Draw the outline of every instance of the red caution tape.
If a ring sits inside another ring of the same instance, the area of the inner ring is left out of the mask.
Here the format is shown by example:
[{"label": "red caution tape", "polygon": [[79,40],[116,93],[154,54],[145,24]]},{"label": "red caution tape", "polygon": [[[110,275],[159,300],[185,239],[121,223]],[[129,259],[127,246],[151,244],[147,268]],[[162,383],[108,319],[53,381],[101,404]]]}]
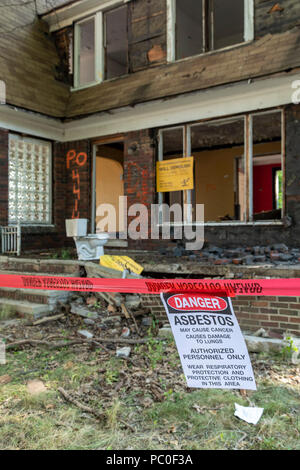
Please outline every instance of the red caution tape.
[{"label": "red caution tape", "polygon": [[290,279],[234,280],[188,280],[184,279],[168,280],[136,279],[71,278],[67,277],[45,276],[0,275],[0,287],[4,287],[24,289],[53,290],[94,292],[112,292],[146,294],[157,294],[171,292],[175,292],[204,293],[214,295],[225,295],[230,297],[243,295],[264,296],[300,296],[300,278]]}]

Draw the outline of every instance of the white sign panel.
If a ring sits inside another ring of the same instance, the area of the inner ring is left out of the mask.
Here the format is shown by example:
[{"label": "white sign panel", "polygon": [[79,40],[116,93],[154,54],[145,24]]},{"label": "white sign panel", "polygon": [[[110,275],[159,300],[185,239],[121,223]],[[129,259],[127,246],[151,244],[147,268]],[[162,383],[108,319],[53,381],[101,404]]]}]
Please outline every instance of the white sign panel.
[{"label": "white sign panel", "polygon": [[211,388],[234,389],[256,390],[256,386],[253,371],[246,344],[232,307],[231,299],[226,297],[220,297],[203,294],[189,294],[185,293],[173,294],[160,294],[165,307],[174,336],[181,361],[188,387],[195,388]]}]

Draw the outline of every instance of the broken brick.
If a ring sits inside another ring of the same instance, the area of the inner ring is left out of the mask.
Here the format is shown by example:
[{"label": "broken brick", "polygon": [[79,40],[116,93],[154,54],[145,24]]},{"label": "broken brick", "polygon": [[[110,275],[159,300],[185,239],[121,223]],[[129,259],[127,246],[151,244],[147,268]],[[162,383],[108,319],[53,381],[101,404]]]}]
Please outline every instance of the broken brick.
[{"label": "broken brick", "polygon": [[281,4],[277,3],[269,10],[269,14],[271,14],[277,12],[283,12],[284,10],[284,8],[279,5]]},{"label": "broken brick", "polygon": [[221,259],[218,259],[214,261],[214,264],[217,265],[225,265],[230,263],[231,261],[228,259],[224,259],[225,258]]},{"label": "broken brick", "polygon": [[161,61],[165,58],[166,54],[166,53],[162,48],[160,45],[154,45],[152,49],[148,52],[148,58],[149,62],[156,62]]},{"label": "broken brick", "polygon": [[234,258],[232,261],[233,264],[237,265],[242,264],[243,261],[242,258]]}]

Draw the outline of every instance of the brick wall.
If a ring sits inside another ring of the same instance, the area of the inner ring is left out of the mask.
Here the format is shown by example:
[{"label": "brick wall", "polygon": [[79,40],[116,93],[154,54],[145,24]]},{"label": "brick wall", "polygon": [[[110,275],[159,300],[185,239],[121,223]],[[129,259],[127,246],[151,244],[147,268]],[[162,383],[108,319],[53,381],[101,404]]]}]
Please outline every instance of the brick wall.
[{"label": "brick wall", "polygon": [[0,129],[0,225],[6,225],[8,221],[8,131],[4,129]]},{"label": "brick wall", "polygon": [[78,141],[64,144],[62,148],[62,156],[66,169],[66,188],[65,197],[66,203],[65,218],[87,218],[90,222],[91,216],[91,191],[92,181],[91,177],[92,169],[92,164],[91,145],[89,141]]},{"label": "brick wall", "polygon": [[[155,201],[155,162],[156,150],[150,129],[129,133],[125,142],[124,159],[124,186],[125,196],[127,196],[128,208],[134,204],[142,204],[146,206],[150,215],[151,206]],[[136,249],[148,249],[151,245],[151,241],[139,239],[140,240],[129,240],[129,248]],[[141,217],[141,223],[147,227],[147,233],[149,233],[150,227],[149,223],[150,219],[142,214]],[[139,217],[139,213],[135,216],[128,217],[128,228],[134,218]]]},{"label": "brick wall", "polygon": [[[292,334],[294,336],[300,336],[300,297],[286,297],[266,296],[262,297],[248,296],[240,296],[232,299],[233,307],[241,328],[243,331],[256,332],[260,327],[264,329],[275,336],[281,336],[286,333]],[[162,323],[168,323],[166,312],[158,295],[143,295],[143,307],[148,308],[155,317]]]},{"label": "brick wall", "polygon": [[22,250],[41,250],[49,248],[55,248],[60,249],[67,245],[74,246],[73,239],[66,238],[65,225],[66,218],[84,218],[91,219],[91,154],[89,141],[78,141],[69,143],[54,143],[53,146],[53,215],[53,227],[30,227],[22,229]]},{"label": "brick wall", "polygon": [[300,336],[300,297],[284,297],[268,296],[260,297],[245,296],[241,297],[237,297],[232,299],[234,309],[241,326],[245,330],[254,331],[261,328],[282,334],[288,332],[294,335]]}]

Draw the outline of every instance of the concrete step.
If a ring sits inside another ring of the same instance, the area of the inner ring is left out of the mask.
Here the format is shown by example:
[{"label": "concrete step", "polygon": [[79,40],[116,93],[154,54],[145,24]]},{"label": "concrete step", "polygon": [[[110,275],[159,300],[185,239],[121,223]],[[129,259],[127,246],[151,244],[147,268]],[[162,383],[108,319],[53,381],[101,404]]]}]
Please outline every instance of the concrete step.
[{"label": "concrete step", "polygon": [[80,270],[80,262],[71,260],[56,260],[48,259],[50,260],[24,258],[20,258],[5,256],[0,256],[0,269],[7,271],[14,271],[17,273],[23,273],[27,272],[31,274],[36,273],[44,275],[48,274],[57,275],[57,273],[67,275],[67,274],[71,275],[75,277],[79,276]]},{"label": "concrete step", "polygon": [[39,304],[26,301],[12,300],[13,299],[0,298],[0,311],[8,308],[14,313],[23,315],[26,318],[33,320],[41,318],[50,314],[51,312],[48,305],[43,304]]},{"label": "concrete step", "polygon": [[18,289],[14,288],[0,287],[0,299],[7,299],[21,301],[26,301],[31,303],[42,304],[47,305],[50,310],[53,311],[58,303],[59,302],[66,303],[70,298],[73,292],[65,291],[53,291],[49,290],[29,289]]},{"label": "concrete step", "polygon": [[20,272],[11,270],[3,269],[1,265],[0,266],[0,274],[7,275],[15,275],[34,276],[45,276],[52,277],[50,276],[61,277],[79,277],[74,274],[68,273],[46,273],[36,272],[24,271]]}]

